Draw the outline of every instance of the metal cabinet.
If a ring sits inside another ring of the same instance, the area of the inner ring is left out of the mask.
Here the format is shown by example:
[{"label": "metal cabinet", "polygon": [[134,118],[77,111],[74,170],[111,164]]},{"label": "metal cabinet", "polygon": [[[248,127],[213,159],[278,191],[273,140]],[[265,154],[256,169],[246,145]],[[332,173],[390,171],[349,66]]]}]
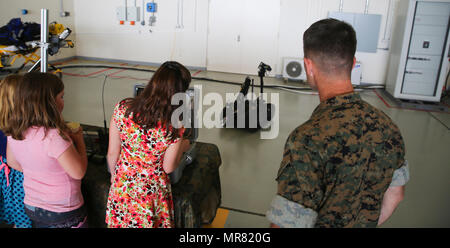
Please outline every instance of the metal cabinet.
[{"label": "metal cabinet", "polygon": [[443,86],[445,82],[448,63],[450,4],[450,0],[399,0],[396,13],[396,23],[392,40],[392,48],[391,52],[386,85],[387,91],[395,97],[400,99],[419,100],[436,102],[440,101]]}]

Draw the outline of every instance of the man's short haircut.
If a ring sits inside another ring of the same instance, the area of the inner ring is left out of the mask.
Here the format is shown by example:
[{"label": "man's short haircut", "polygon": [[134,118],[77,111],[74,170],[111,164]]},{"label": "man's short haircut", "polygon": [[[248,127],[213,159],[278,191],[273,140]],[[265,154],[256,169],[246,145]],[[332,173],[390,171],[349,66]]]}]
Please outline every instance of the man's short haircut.
[{"label": "man's short haircut", "polygon": [[312,60],[318,65],[321,72],[329,75],[336,74],[340,75],[344,74],[350,77],[352,69],[354,56],[355,55],[357,42],[356,38],[356,34],[352,26],[345,22],[330,18],[321,20],[311,25],[305,32],[303,36],[304,48],[304,57]]}]

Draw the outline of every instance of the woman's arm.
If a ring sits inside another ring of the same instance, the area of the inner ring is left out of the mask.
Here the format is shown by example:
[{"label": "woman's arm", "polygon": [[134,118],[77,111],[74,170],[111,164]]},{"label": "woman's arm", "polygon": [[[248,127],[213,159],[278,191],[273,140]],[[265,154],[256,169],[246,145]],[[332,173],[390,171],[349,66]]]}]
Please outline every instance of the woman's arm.
[{"label": "woman's arm", "polygon": [[171,173],[176,170],[180,162],[183,152],[185,152],[188,150],[190,145],[189,140],[186,140],[181,138],[177,143],[170,145],[167,149],[164,157],[163,166],[164,171],[168,174]]},{"label": "woman's arm", "polygon": [[119,131],[116,126],[115,122],[113,118],[111,118],[109,132],[109,140],[107,156],[107,161],[111,176],[111,184],[113,183],[115,175],[115,167],[119,158],[121,150],[121,146],[120,135]]},{"label": "woman's arm", "polygon": [[9,166],[14,169],[18,171],[23,172],[21,165],[18,162],[15,158],[15,157],[11,150],[9,145],[7,143],[7,152],[6,157],[8,166]]}]

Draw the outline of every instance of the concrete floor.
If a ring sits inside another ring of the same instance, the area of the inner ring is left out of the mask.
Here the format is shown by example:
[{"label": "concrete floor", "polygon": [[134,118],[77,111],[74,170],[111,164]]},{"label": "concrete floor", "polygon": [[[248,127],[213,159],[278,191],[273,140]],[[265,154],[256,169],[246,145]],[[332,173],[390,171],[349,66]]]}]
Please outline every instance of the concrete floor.
[{"label": "concrete floor", "polygon": [[[268,227],[269,223],[264,216],[277,187],[275,179],[280,163],[286,138],[293,129],[307,120],[319,102],[318,96],[310,95],[301,95],[279,90],[265,89],[269,93],[279,93],[279,114],[280,122],[278,138],[270,140],[260,140],[259,132],[253,133],[231,129],[200,129],[198,141],[212,143],[219,147],[222,159],[220,172],[222,191],[222,207],[231,209],[224,227]],[[405,199],[383,227],[450,227],[450,199],[448,191],[450,190],[450,133],[448,128],[450,124],[450,115],[446,113],[437,113],[389,108],[372,89],[361,93],[363,99],[388,114],[399,127],[403,135],[407,150],[406,157],[411,167],[411,179],[407,186]],[[115,104],[123,98],[132,96],[134,84],[146,83],[152,74],[145,72],[126,71],[115,69],[109,70],[80,68],[82,69],[65,69],[63,79],[65,86],[65,108],[63,114],[66,120],[92,125],[103,126],[102,95],[102,86],[106,75],[108,75],[104,93],[106,118],[108,125]],[[237,93],[240,87],[205,81],[192,80],[191,85],[202,85],[203,95],[212,92],[220,93],[225,99],[225,93]],[[198,71],[193,70],[192,74],[198,77],[205,77],[242,83],[246,75]],[[285,84],[281,79],[265,78],[265,84]],[[105,62],[82,61],[78,60],[68,63],[105,64]],[[297,83],[289,83],[289,85],[302,86]],[[255,83],[259,84],[259,79],[255,76]]]}]

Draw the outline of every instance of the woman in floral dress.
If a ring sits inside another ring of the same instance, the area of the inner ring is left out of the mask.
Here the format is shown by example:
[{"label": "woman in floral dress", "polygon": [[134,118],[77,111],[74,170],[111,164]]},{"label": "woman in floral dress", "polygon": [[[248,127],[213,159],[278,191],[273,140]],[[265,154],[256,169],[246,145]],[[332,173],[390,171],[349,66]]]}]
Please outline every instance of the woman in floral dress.
[{"label": "woman in floral dress", "polygon": [[184,92],[188,89],[191,78],[190,72],[182,65],[177,62],[166,62],[157,70],[144,90],[139,96],[123,100],[116,105],[110,124],[109,144],[107,159],[111,175],[111,186],[107,203],[106,222],[109,227],[142,227],[146,228],[157,227],[174,227],[173,203],[170,180],[168,174],[175,170],[181,158],[183,152],[189,148],[189,140],[182,140],[183,129],[175,128],[171,123],[172,112],[180,106],[171,105],[171,99],[174,94]]}]

